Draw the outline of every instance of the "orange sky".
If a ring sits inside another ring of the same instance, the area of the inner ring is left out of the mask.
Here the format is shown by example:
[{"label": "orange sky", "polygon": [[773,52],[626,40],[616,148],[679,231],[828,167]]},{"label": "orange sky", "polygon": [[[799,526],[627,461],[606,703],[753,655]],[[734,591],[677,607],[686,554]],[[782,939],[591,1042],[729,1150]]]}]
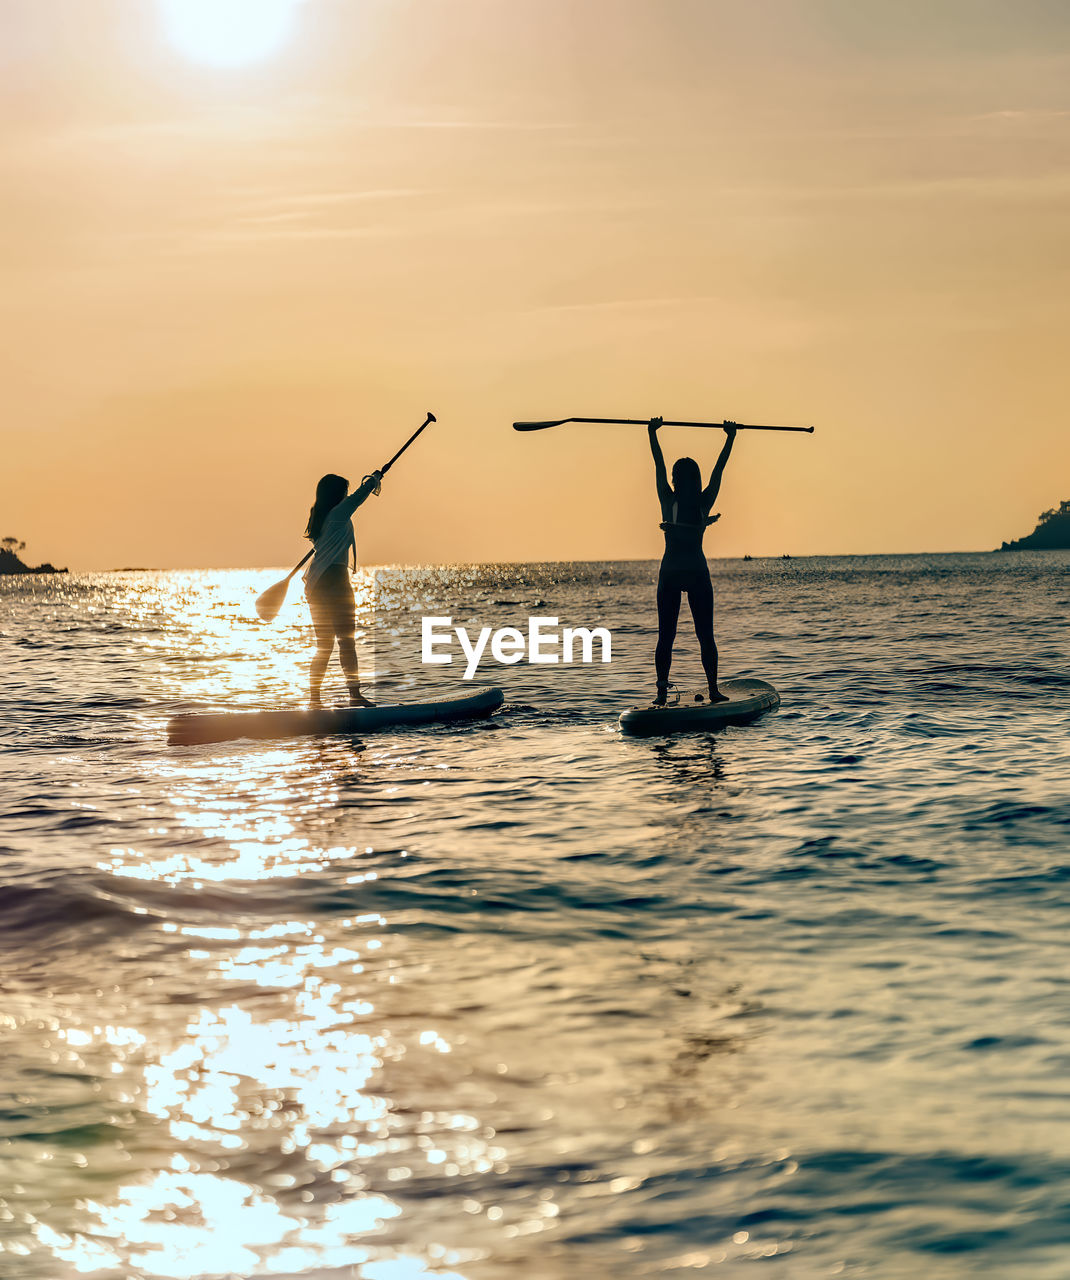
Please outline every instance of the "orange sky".
[{"label": "orange sky", "polygon": [[[818,424],[815,436],[740,436],[707,545],[712,555],[982,549],[1030,531],[1039,511],[1070,495],[1070,435],[1064,417],[1070,298],[1070,8],[1038,0],[866,4],[843,0],[303,0],[284,46],[250,65],[209,66],[178,46],[161,0],[6,0],[0,7],[0,253],[3,257],[0,533],[27,539],[27,555],[79,568],[272,565],[296,561],[314,481],[327,469],[357,478],[386,459],[431,408],[440,420],[398,465],[357,525],[365,561],[645,557],[659,554],[658,512],[642,429],[574,426],[526,437],[508,429],[513,418],[645,414]],[[713,464],[719,436],[668,431],[665,450]]]}]

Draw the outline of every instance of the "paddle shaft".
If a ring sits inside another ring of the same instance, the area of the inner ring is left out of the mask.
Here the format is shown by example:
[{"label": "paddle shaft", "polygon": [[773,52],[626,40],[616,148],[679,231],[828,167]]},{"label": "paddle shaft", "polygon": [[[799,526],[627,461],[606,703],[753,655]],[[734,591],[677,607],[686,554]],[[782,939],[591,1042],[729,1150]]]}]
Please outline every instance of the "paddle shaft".
[{"label": "paddle shaft", "polygon": [[384,466],[379,469],[381,475],[384,475],[425,429],[429,425],[437,421],[435,417],[432,413],[428,412],[425,421],[421,426],[402,446]]},{"label": "paddle shaft", "polygon": [[315,552],[314,546],[306,554],[290,572],[285,581],[288,583],[292,578],[311,558]]},{"label": "paddle shaft", "polygon": [[[733,427],[737,430],[753,430],[814,433],[814,426],[789,426],[744,424],[727,421],[721,422],[708,422],[673,420],[664,420],[661,425],[719,429]],[[587,417],[571,417],[560,420],[535,422],[513,422],[514,429],[518,431],[531,431],[542,430],[572,422],[585,423],[632,425],[648,425],[650,419],[634,419]]]}]

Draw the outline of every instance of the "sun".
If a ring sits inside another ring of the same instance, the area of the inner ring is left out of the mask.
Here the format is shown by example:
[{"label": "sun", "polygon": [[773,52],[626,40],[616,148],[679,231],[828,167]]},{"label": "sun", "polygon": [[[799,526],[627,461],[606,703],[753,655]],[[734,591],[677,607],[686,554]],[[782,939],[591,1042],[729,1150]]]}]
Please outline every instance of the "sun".
[{"label": "sun", "polygon": [[176,48],[198,62],[219,67],[235,67],[267,58],[284,46],[293,29],[297,10],[304,0],[159,0],[169,37]]}]

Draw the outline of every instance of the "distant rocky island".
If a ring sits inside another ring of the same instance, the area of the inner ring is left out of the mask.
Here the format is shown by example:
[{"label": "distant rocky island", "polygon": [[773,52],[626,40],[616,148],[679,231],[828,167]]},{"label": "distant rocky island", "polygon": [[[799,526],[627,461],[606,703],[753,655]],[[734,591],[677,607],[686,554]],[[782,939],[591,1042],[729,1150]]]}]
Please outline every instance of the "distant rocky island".
[{"label": "distant rocky island", "polygon": [[1058,506],[1042,513],[1034,531],[1026,537],[1002,544],[999,550],[1003,551],[1023,549],[1070,549],[1070,500],[1065,500]]},{"label": "distant rocky island", "polygon": [[31,567],[21,560],[18,553],[25,549],[26,544],[13,537],[0,538],[0,575],[65,573],[69,571],[65,568],[59,569],[49,563]]}]

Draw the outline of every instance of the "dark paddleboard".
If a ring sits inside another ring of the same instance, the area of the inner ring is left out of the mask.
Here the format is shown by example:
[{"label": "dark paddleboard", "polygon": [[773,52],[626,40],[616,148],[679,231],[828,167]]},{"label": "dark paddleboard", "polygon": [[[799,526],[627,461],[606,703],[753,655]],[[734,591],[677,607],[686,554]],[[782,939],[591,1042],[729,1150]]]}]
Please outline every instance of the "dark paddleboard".
[{"label": "dark paddleboard", "polygon": [[311,735],[352,734],[373,731],[396,726],[486,717],[503,704],[504,696],[499,688],[484,688],[463,697],[433,701],[377,705],[372,707],[308,709],[248,712],[190,713],[175,716],[168,724],[169,745],[194,745],[240,739],[268,739]]},{"label": "dark paddleboard", "polygon": [[619,724],[623,732],[635,735],[658,735],[678,732],[711,730],[730,725],[745,724],[780,704],[780,696],[772,686],[758,679],[742,678],[720,682],[719,691],[728,697],[725,702],[709,703],[707,690],[681,692],[678,701],[670,701],[667,705],[634,707],[621,714]]}]

